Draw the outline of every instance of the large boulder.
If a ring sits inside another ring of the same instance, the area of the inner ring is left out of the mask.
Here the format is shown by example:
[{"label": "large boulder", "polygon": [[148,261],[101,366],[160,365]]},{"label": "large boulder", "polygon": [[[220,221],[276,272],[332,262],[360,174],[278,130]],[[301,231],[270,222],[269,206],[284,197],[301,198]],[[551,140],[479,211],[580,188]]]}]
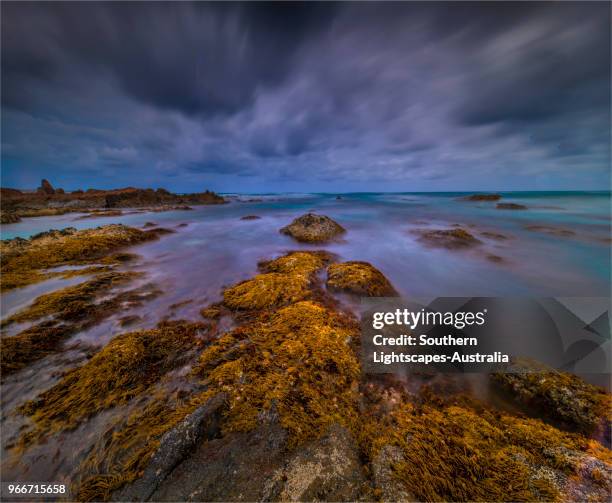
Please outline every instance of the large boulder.
[{"label": "large boulder", "polygon": [[332,290],[350,292],[361,296],[376,297],[396,296],[397,293],[387,278],[377,269],[367,262],[353,261],[348,262],[333,264],[328,267],[327,287]]},{"label": "large boulder", "polygon": [[290,224],[280,229],[281,233],[289,235],[298,241],[305,242],[321,242],[326,241],[347,231],[343,227],[329,217],[322,215],[317,215],[312,213],[308,213],[297,218]]}]

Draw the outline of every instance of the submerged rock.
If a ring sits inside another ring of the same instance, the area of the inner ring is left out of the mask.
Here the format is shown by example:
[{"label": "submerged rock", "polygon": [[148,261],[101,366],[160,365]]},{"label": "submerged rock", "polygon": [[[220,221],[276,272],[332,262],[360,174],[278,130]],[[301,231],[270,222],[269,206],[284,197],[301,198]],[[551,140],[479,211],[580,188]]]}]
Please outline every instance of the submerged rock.
[{"label": "submerged rock", "polygon": [[502,196],[498,194],[472,194],[474,195],[467,196],[462,200],[471,201],[496,201],[500,200]]},{"label": "submerged rock", "polygon": [[526,225],[525,229],[536,232],[539,232],[555,236],[564,237],[574,236],[575,232],[571,230],[551,226],[543,225]]},{"label": "submerged rock", "polygon": [[592,433],[603,426],[608,430],[610,425],[612,401],[611,396],[602,389],[588,383],[574,375],[556,370],[541,363],[526,358],[518,359],[507,365],[505,369],[492,375],[493,381],[511,393],[514,399],[539,410],[551,418],[566,424],[585,433]]},{"label": "submerged rock", "polygon": [[420,240],[431,246],[452,249],[468,248],[478,245],[482,242],[476,238],[469,232],[460,228],[453,228],[455,229],[439,230],[423,230],[417,231],[420,236]]},{"label": "submerged rock", "polygon": [[346,230],[336,222],[327,216],[308,213],[295,219],[292,223],[285,227],[281,228],[280,232],[284,234],[289,235],[298,241],[305,242],[321,242],[326,241],[346,232]]},{"label": "submerged rock", "polygon": [[344,291],[363,296],[375,297],[396,296],[397,293],[387,278],[377,269],[367,262],[353,261],[341,263],[330,265],[327,271],[328,275],[326,284],[329,289],[339,291]]},{"label": "submerged rock", "polygon": [[242,217],[241,216],[240,220],[256,220],[261,219],[261,217],[256,215],[247,215]]},{"label": "submerged rock", "polygon": [[500,233],[489,231],[485,231],[481,233],[482,236],[490,239],[499,240],[505,240],[509,238],[505,235]]},{"label": "submerged rock", "polygon": [[496,206],[497,209],[521,210],[523,210],[527,209],[527,206],[521,204],[513,203],[498,203]]}]

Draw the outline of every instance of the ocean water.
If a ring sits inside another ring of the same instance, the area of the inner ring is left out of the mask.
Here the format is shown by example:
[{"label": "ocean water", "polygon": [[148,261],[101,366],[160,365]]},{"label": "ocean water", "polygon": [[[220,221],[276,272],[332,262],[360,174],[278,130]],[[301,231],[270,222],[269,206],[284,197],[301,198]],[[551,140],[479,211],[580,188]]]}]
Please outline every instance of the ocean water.
[{"label": "ocean water", "polygon": [[[589,297],[610,295],[611,253],[611,196],[609,192],[539,193],[504,193],[502,201],[527,205],[527,210],[497,210],[494,202],[470,202],[461,200],[463,193],[375,193],[343,194],[339,200],[335,194],[299,194],[229,195],[229,204],[214,206],[195,206],[193,211],[133,213],[118,217],[79,219],[79,214],[27,219],[19,223],[2,226],[2,238],[27,237],[46,230],[73,227],[82,229],[116,222],[139,227],[150,221],[176,232],[130,249],[141,257],[128,268],[146,272],[142,283],[154,283],[164,294],[142,306],[126,310],[67,341],[63,352],[51,355],[4,379],[2,403],[5,438],[2,448],[4,472],[19,479],[48,480],[66,477],[75,469],[78,451],[81,458],[114,417],[128,412],[118,407],[96,417],[73,432],[66,432],[28,451],[21,459],[8,456],[7,444],[15,438],[26,420],[13,413],[15,407],[53,385],[67,369],[80,365],[87,359],[88,348],[98,348],[123,331],[155,326],[162,318],[199,320],[199,309],[220,299],[223,288],[257,273],[257,262],[295,249],[324,249],[337,254],[339,260],[365,260],[382,270],[401,294],[408,297],[465,296],[536,296]],[[348,230],[340,239],[323,245],[299,244],[278,230],[308,210],[330,216]],[[430,247],[418,240],[419,229],[447,229],[458,225],[472,233],[482,244],[468,250],[451,250]],[[3,318],[28,305],[38,295],[85,280],[84,277],[50,281],[5,293],[0,298]],[[531,225],[572,232],[562,237],[529,229]],[[137,315],[141,320],[127,328],[119,326],[119,317]],[[479,394],[491,393],[488,386],[479,381],[472,386]],[[493,239],[482,233],[501,233],[506,239]],[[245,215],[260,215],[259,220],[240,220]],[[347,307],[355,307],[355,299],[344,298]],[[10,327],[7,336],[25,327]]]},{"label": "ocean water", "polygon": [[[149,221],[177,232],[135,249],[142,256],[141,265],[157,283],[163,284],[169,298],[161,297],[159,303],[173,303],[184,298],[196,299],[198,304],[219,299],[220,288],[256,273],[257,261],[296,249],[326,249],[335,253],[343,260],[366,260],[382,270],[402,294],[409,296],[492,296],[515,295],[552,296],[607,296],[610,292],[611,197],[609,192],[541,193],[502,193],[503,201],[527,205],[527,210],[496,210],[494,202],[469,202],[460,200],[462,193],[375,193],[343,194],[339,201],[334,194],[279,194],[232,197],[230,204],[215,206],[195,206],[193,211],[130,214],[119,217],[80,219],[78,214],[27,219],[20,223],[2,226],[2,238],[25,237],[53,228],[75,227],[80,229],[112,223],[140,226]],[[307,210],[329,215],[349,231],[338,241],[316,246],[299,244],[277,231]],[[418,240],[417,229],[449,228],[459,224],[483,242],[470,250],[449,250],[429,247]],[[572,236],[558,236],[526,228],[534,225],[572,231]],[[507,239],[496,241],[482,232],[502,233]],[[262,219],[243,221],[240,216],[256,214]],[[18,294],[7,303],[23,301]],[[490,261],[489,255],[496,255],[501,261]]]}]

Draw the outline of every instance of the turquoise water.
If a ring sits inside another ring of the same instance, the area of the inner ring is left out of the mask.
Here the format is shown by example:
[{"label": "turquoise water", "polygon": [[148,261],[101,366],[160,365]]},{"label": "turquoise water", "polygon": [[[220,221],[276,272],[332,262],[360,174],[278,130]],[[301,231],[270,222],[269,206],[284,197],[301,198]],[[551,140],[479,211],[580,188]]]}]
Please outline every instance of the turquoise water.
[{"label": "turquoise water", "polygon": [[[343,194],[338,201],[335,194],[296,194],[228,195],[231,203],[217,206],[195,206],[193,211],[135,213],[117,217],[82,219],[76,214],[28,219],[2,228],[2,238],[24,237],[53,228],[75,227],[79,229],[120,222],[135,227],[151,221],[177,232],[136,248],[142,259],[139,265],[166,293],[147,308],[147,317],[152,324],[166,305],[189,298],[198,300],[180,312],[186,316],[196,315],[203,302],[218,300],[223,287],[255,274],[257,261],[291,250],[324,248],[338,254],[341,260],[366,260],[382,270],[400,292],[408,296],[501,296],[505,295],[606,296],[610,294],[610,275],[611,197],[609,192],[517,192],[503,194],[503,201],[527,205],[528,210],[501,210],[495,208],[495,202],[470,202],[459,200],[465,193],[371,193]],[[329,215],[348,230],[341,240],[320,246],[302,245],[279,233],[280,228],[307,211]],[[449,228],[460,224],[483,243],[466,251],[431,248],[419,241],[415,229]],[[527,229],[530,224],[572,231],[574,235],[562,237]],[[14,293],[11,298],[3,298],[4,304],[23,303],[24,299]],[[497,240],[484,236],[483,232],[502,233],[507,239]],[[260,216],[261,220],[243,221],[239,217],[252,214]],[[502,261],[492,262],[489,255],[496,255]]]}]

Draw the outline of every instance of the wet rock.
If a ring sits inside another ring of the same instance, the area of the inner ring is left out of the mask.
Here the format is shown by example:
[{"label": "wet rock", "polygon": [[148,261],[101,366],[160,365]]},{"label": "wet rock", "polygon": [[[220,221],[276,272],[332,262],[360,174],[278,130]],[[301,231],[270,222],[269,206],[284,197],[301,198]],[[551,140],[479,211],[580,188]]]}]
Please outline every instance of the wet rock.
[{"label": "wet rock", "polygon": [[230,433],[222,437],[199,443],[191,455],[178,465],[165,479],[150,496],[150,501],[262,501],[266,483],[283,465],[286,458],[287,434],[280,424],[279,419],[273,408],[267,414],[260,414],[258,427],[251,431]]},{"label": "wet rock", "polygon": [[490,239],[499,240],[505,240],[509,238],[505,235],[500,233],[488,231],[485,231],[481,233],[482,236]]},{"label": "wet rock", "polygon": [[462,200],[471,201],[496,201],[500,200],[502,196],[498,194],[472,194],[474,195],[467,196]]},{"label": "wet rock", "polygon": [[261,219],[261,217],[256,215],[247,215],[242,217],[241,216],[240,220],[256,220]]},{"label": "wet rock", "polygon": [[37,192],[42,193],[49,195],[51,195],[55,193],[55,191],[49,181],[45,179],[44,178],[41,182],[41,186],[37,189]]},{"label": "wet rock", "polygon": [[13,212],[2,211],[1,213],[0,211],[0,223],[3,224],[7,224],[16,223],[22,220],[21,219],[20,217],[17,213]]},{"label": "wet rock", "polygon": [[136,315],[129,315],[123,317],[119,319],[119,323],[121,327],[126,327],[134,324],[143,320],[142,319],[141,317]]},{"label": "wet rock", "polygon": [[469,248],[480,244],[482,242],[476,238],[469,232],[463,229],[457,228],[452,229],[442,230],[423,230],[417,231],[420,236],[421,241],[431,246],[452,249],[458,249]]},{"label": "wet rock", "polygon": [[367,262],[353,261],[343,263],[333,264],[328,267],[327,287],[332,290],[349,292],[362,296],[377,297],[396,296],[397,293],[387,278],[377,269]]},{"label": "wet rock", "polygon": [[158,225],[154,222],[146,222],[143,226],[143,228],[150,228],[155,227]]},{"label": "wet rock", "polygon": [[513,203],[498,203],[496,206],[497,209],[518,210],[526,210],[527,206],[521,204]]},{"label": "wet rock", "polygon": [[321,215],[317,215],[313,213],[308,213],[297,218],[290,224],[280,230],[281,233],[289,235],[298,241],[305,242],[320,242],[327,241],[347,231],[336,222],[327,216]]},{"label": "wet rock", "polygon": [[266,482],[263,497],[264,501],[355,501],[360,495],[365,479],[359,458],[359,453],[355,443],[348,431],[337,424],[332,426],[325,436],[306,445],[294,452],[279,470]]},{"label": "wet rock", "polygon": [[383,447],[371,464],[373,483],[375,490],[379,495],[381,500],[394,502],[405,501],[416,501],[416,498],[408,492],[405,488],[397,479],[395,474],[394,465],[406,461],[401,449],[395,446],[388,445]]},{"label": "wet rock", "polygon": [[512,394],[515,400],[540,410],[549,417],[586,433],[591,433],[604,425],[609,429],[611,398],[605,391],[584,381],[575,375],[559,371],[531,359],[521,358],[507,364],[503,371],[492,375],[493,381]]},{"label": "wet rock", "polygon": [[220,393],[201,406],[176,427],[166,433],[161,439],[159,447],[151,459],[142,477],[131,484],[113,494],[112,499],[118,501],[146,501],[158,489],[175,467],[191,454],[202,441],[211,440],[220,435],[220,424],[222,413],[226,406],[226,396]]},{"label": "wet rock", "polygon": [[338,195],[337,197],[336,195],[336,200],[342,200],[343,199],[342,196]]}]

